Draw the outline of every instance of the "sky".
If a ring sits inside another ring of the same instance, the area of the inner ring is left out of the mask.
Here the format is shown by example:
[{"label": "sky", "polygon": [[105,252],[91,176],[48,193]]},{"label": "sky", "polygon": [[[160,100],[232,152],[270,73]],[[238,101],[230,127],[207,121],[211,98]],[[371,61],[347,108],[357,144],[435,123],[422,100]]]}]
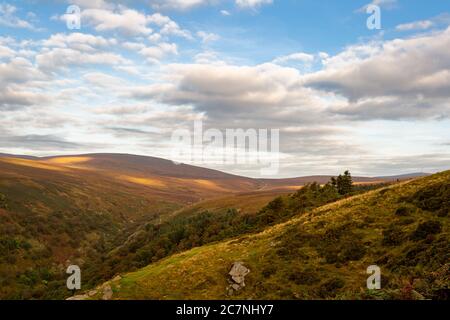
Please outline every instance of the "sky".
[{"label": "sky", "polygon": [[[171,159],[173,153],[172,134],[179,129],[193,130],[194,121],[202,121],[204,128],[224,131],[231,129],[279,130],[279,169],[273,177],[290,177],[317,174],[336,174],[348,169],[355,175],[386,175],[416,172],[435,172],[450,168],[450,1],[436,0],[341,0],[182,0],[112,1],[102,0],[0,1],[0,152],[41,156],[89,153],[130,153]],[[261,177],[260,165],[231,163],[186,162],[245,176]],[[372,16],[365,11],[370,4],[380,7],[380,29],[368,28],[367,20]],[[80,24],[78,29],[72,13],[68,8],[79,8]]]}]

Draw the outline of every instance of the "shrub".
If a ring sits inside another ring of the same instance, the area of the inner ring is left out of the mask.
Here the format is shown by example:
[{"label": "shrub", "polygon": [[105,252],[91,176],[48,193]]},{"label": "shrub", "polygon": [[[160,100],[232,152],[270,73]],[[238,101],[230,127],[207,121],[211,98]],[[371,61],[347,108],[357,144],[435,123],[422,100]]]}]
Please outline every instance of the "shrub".
[{"label": "shrub", "polygon": [[420,208],[424,210],[433,211],[433,212],[438,211],[443,208],[449,209],[450,205],[449,198],[450,200],[450,184],[445,182],[441,182],[430,187],[425,188],[415,193],[409,200],[415,204]]},{"label": "shrub", "polygon": [[269,265],[265,266],[262,271],[262,276],[263,274],[264,278],[268,278],[277,272],[276,267],[272,264]]},{"label": "shrub", "polygon": [[409,208],[403,206],[401,207],[400,207],[396,210],[395,215],[400,216],[405,216],[409,215],[410,211],[409,212]]},{"label": "shrub", "polygon": [[311,285],[320,282],[320,279],[315,271],[311,269],[303,270],[299,269],[295,269],[288,274],[288,279],[296,284],[301,285]]},{"label": "shrub", "polygon": [[404,233],[398,228],[394,226],[392,226],[387,229],[383,231],[383,237],[382,244],[386,246],[394,246],[398,245],[402,243],[404,239]]},{"label": "shrub", "polygon": [[280,197],[278,197],[273,200],[267,205],[267,209],[275,211],[282,209],[284,205],[283,203],[283,199]]},{"label": "shrub", "polygon": [[449,208],[443,208],[439,210],[438,213],[438,217],[447,217],[448,215]]},{"label": "shrub", "polygon": [[400,226],[404,226],[412,224],[415,222],[415,219],[411,218],[404,218],[397,222],[397,225]]},{"label": "shrub", "polygon": [[336,277],[326,281],[320,285],[318,294],[323,298],[331,297],[335,296],[339,289],[343,288],[345,286],[345,282],[343,279],[339,278]]},{"label": "shrub", "polygon": [[442,229],[442,224],[438,221],[427,221],[425,222],[420,224],[411,236],[412,241],[413,240],[419,240],[426,239],[428,235],[431,235],[440,233]]},{"label": "shrub", "polygon": [[366,250],[363,244],[359,241],[352,241],[347,243],[346,243],[341,255],[340,261],[357,261],[364,257]]}]

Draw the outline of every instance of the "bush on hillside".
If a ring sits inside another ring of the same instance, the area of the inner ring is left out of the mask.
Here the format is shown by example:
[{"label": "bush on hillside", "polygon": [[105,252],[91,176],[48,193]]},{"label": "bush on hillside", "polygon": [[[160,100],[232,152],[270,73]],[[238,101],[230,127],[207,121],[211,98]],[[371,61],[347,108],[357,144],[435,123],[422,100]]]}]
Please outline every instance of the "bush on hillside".
[{"label": "bush on hillside", "polygon": [[382,244],[386,246],[396,246],[400,244],[405,240],[405,236],[401,229],[395,226],[391,225],[389,228],[383,231],[383,237]]},{"label": "bush on hillside", "polygon": [[345,281],[340,278],[336,277],[328,280],[327,280],[321,284],[319,288],[318,293],[321,298],[332,298],[337,294],[338,290],[344,287],[345,285]]},{"label": "bush on hillside", "polygon": [[435,212],[442,210],[450,210],[450,184],[445,182],[441,182],[432,186],[422,189],[415,193],[415,194],[408,200],[413,203],[418,207],[424,210]]},{"label": "bush on hillside", "polygon": [[425,239],[430,235],[434,235],[440,233],[442,229],[442,225],[441,222],[437,221],[427,221],[418,225],[417,229],[412,233],[411,238],[413,240],[420,240]]},{"label": "bush on hillside", "polygon": [[405,216],[409,215],[410,211],[409,208],[402,206],[396,209],[398,210],[395,211],[395,215],[400,216]]}]

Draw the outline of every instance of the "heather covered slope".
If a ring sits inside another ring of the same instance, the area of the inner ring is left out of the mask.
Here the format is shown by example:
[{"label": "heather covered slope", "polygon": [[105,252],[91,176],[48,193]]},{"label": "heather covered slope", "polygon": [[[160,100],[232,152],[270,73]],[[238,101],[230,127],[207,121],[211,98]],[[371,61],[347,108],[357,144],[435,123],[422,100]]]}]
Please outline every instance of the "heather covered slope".
[{"label": "heather covered slope", "polygon": [[241,190],[258,189],[258,182],[212,170],[176,164],[163,159],[126,155],[100,154],[43,158],[0,155],[0,298],[26,299],[33,298],[62,298],[69,294],[65,287],[65,268],[71,264],[77,264],[81,267],[119,246],[142,225],[170,218],[169,214],[186,205],[203,199],[217,197]]},{"label": "heather covered slope", "polygon": [[189,198],[179,200],[152,192],[140,185],[125,184],[94,172],[62,167],[20,159],[2,159],[0,161],[0,298],[24,299],[35,298],[61,298],[68,294],[64,286],[65,268],[70,264],[83,265],[89,256],[95,256],[121,242],[121,238],[133,232],[142,223],[159,219],[160,216],[180,208]]},{"label": "heather covered slope", "polygon": [[[450,170],[439,174],[402,183],[339,201],[299,215],[285,223],[270,227],[258,234],[242,236],[231,240],[203,246],[167,258],[110,282],[114,292],[113,299],[224,299],[228,298],[245,299],[370,299],[374,298],[389,299],[449,299],[450,227],[448,213],[450,206]],[[230,296],[227,290],[231,265],[237,261],[243,262],[251,271],[246,277],[246,287]],[[379,292],[366,290],[366,268],[371,265],[378,265],[382,272],[382,288]]]}]

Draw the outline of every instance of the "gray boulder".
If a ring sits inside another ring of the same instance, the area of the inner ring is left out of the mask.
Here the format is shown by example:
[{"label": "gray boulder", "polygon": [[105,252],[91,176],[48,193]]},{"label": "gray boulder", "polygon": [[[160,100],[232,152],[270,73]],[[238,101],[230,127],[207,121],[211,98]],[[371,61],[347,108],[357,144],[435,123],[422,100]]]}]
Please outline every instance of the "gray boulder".
[{"label": "gray boulder", "polygon": [[235,291],[238,291],[245,287],[245,278],[250,272],[250,271],[247,267],[246,268],[242,262],[234,262],[229,273],[230,277],[231,275],[231,280],[229,280],[230,285],[227,289],[227,291],[228,295],[232,295]]}]

